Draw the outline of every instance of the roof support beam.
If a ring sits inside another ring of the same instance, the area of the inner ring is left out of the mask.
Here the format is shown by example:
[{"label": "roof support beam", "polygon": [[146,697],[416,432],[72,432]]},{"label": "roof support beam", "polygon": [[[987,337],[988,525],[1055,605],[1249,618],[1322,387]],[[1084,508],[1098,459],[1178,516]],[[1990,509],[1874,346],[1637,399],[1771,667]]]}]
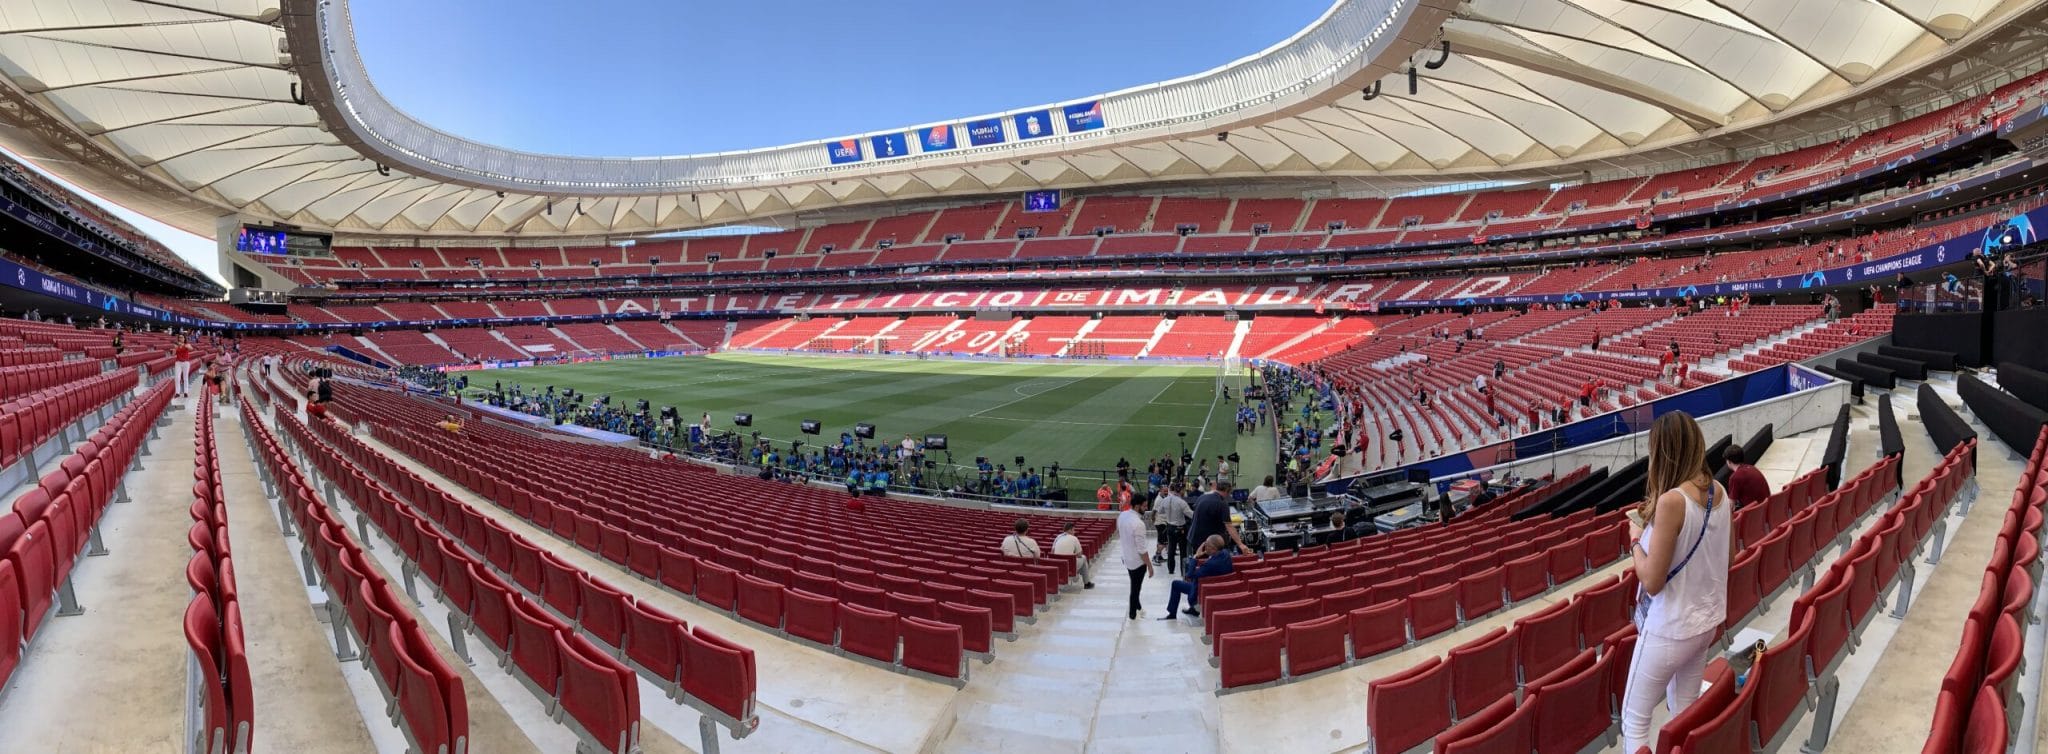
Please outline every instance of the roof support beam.
[{"label": "roof support beam", "polygon": [[1650,104],[1668,112],[1697,130],[1708,130],[1726,125],[1725,115],[1712,112],[1693,103],[1626,78],[1544,50],[1541,55],[1533,49],[1505,44],[1492,38],[1461,32],[1453,26],[1446,28],[1445,38],[1451,40],[1458,54],[1493,59],[1537,70],[1579,83]]},{"label": "roof support beam", "polygon": [[[1861,78],[1851,77],[1832,64],[1822,60],[1799,44],[1793,43],[1790,39],[1759,23],[1731,7],[1723,0],[1707,0],[1714,6],[1744,21],[1757,30],[1743,29],[1716,21],[1695,16],[1686,16],[1703,23],[1709,23],[1736,33],[1768,40],[1797,53],[1839,78],[1852,84],[1860,84],[1867,77]],[[1641,0],[1623,0],[1631,3],[1642,4]],[[1657,9],[1664,12],[1675,12],[1661,8]]]}]

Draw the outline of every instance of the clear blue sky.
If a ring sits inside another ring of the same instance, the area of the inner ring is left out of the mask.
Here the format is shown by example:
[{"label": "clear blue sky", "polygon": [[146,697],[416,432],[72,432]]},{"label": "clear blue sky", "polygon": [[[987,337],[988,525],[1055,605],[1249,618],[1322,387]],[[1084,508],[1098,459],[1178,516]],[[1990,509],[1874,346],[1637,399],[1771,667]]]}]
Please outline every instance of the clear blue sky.
[{"label": "clear blue sky", "polygon": [[392,102],[426,123],[471,138],[517,149],[582,155],[643,156],[753,148],[887,129],[1065,100],[1194,73],[1264,49],[1304,27],[1331,5],[1329,0],[1011,0],[1007,2],[861,3],[829,0],[574,0],[350,0],[359,46],[376,86]]}]

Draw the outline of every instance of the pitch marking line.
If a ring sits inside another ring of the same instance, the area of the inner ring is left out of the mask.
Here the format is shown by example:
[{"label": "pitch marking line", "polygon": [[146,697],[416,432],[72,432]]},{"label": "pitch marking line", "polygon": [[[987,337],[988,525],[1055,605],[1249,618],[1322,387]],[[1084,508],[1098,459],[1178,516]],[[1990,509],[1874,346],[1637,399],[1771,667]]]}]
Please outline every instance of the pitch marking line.
[{"label": "pitch marking line", "polygon": [[984,417],[987,413],[1048,393],[1080,381],[1085,378],[1073,378],[1036,392],[1025,392],[1025,388],[1045,382],[1045,380],[1033,381],[1022,383],[1013,387],[1013,391],[1021,397],[968,414],[969,418],[1000,418],[998,417]]}]

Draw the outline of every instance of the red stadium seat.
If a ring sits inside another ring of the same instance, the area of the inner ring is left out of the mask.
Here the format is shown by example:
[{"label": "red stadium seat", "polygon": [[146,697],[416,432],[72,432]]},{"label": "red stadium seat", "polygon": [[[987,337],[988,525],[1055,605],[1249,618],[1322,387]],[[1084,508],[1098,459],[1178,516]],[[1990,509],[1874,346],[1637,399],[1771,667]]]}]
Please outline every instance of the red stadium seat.
[{"label": "red stadium seat", "polygon": [[1526,685],[1564,665],[1580,653],[1579,612],[1573,607],[1582,603],[1559,603],[1515,621],[1513,631],[1522,682]]},{"label": "red stadium seat", "polygon": [[1450,651],[1447,656],[1450,670],[1453,716],[1461,719],[1472,715],[1505,696],[1511,697],[1517,685],[1515,675],[1514,643],[1506,628],[1497,628]]},{"label": "red stadium seat", "polygon": [[1596,652],[1589,650],[1579,654],[1571,661],[1529,684],[1527,695],[1537,708],[1533,714],[1537,754],[1567,754],[1580,751],[1601,737],[1613,725],[1612,656],[1595,659]]},{"label": "red stadium seat", "polygon": [[22,642],[22,615],[20,607],[21,598],[13,564],[6,560],[0,560],[0,686],[4,686],[6,680],[19,662]]},{"label": "red stadium seat", "polygon": [[985,655],[993,650],[992,612],[990,608],[954,602],[941,602],[937,604],[940,622],[956,626],[960,631],[963,647],[966,651]]},{"label": "red stadium seat", "polygon": [[626,602],[624,606],[625,614],[625,635],[623,647],[626,657],[660,681],[670,686],[678,686],[682,679],[682,635],[688,627],[681,621],[645,603]]},{"label": "red stadium seat", "polygon": [[1367,697],[1368,746],[1375,752],[1403,752],[1427,742],[1450,726],[1450,675],[1448,665],[1439,658],[1430,658],[1412,668],[1369,682]]},{"label": "red stadium seat", "polygon": [[1224,689],[1277,681],[1282,677],[1281,653],[1286,643],[1286,636],[1281,628],[1264,628],[1220,634],[1217,639],[1221,684]]},{"label": "red stadium seat", "polygon": [[902,633],[902,663],[905,668],[941,677],[962,679],[966,673],[960,628],[956,626],[915,617],[900,618],[899,626]]},{"label": "red stadium seat", "polygon": [[832,598],[815,595],[801,590],[793,589],[784,592],[784,628],[790,635],[830,647],[837,643],[837,630],[838,602]]},{"label": "red stadium seat", "polygon": [[1693,704],[1671,718],[1657,735],[1658,753],[1681,752],[1687,754],[1711,754],[1749,750],[1749,735],[1757,684],[1747,684],[1737,691],[1733,672],[1723,665],[1719,674],[1710,679],[1711,685]]},{"label": "red stadium seat", "polygon": [[685,693],[723,714],[740,721],[752,720],[754,713],[756,676],[753,650],[738,646],[699,627],[682,635]]},{"label": "red stadium seat", "polygon": [[1548,578],[1548,556],[1544,553],[1538,553],[1507,561],[1504,566],[1505,572],[1505,583],[1509,598],[1518,603],[1543,592],[1549,587]]},{"label": "red stadium seat", "polygon": [[1759,550],[1744,551],[1731,565],[1728,576],[1726,616],[1722,628],[1730,628],[1753,612],[1760,603],[1761,593],[1758,580]]},{"label": "red stadium seat", "polygon": [[1625,590],[1629,587],[1617,578],[1602,580],[1599,584],[1581,590],[1573,599],[1574,608],[1579,614],[1579,633],[1584,643],[1590,644],[1629,625],[1631,592]]},{"label": "red stadium seat", "polygon": [[592,580],[587,573],[579,571],[577,575],[581,611],[578,621],[580,627],[614,647],[622,646],[625,634],[626,612],[633,603],[632,597]]},{"label": "red stadium seat", "polygon": [[637,680],[632,671],[598,650],[580,637],[559,633],[553,637],[561,663],[560,702],[564,712],[607,751],[622,754],[638,751],[640,710]]},{"label": "red stadium seat", "polygon": [[840,602],[838,620],[840,628],[839,647],[846,652],[871,658],[891,665],[897,660],[898,618],[896,614]]},{"label": "red stadium seat", "polygon": [[1347,617],[1342,614],[1332,614],[1321,618],[1287,624],[1285,628],[1288,675],[1301,676],[1342,665],[1346,660]]},{"label": "red stadium seat", "polygon": [[393,624],[388,630],[398,663],[398,676],[394,685],[398,706],[406,722],[409,736],[420,751],[431,752],[463,751],[467,734],[467,702],[461,679],[415,628]]},{"label": "red stadium seat", "polygon": [[1806,655],[1812,632],[1810,623],[1795,624],[1764,652],[1758,677],[1751,680],[1758,685],[1754,713],[1758,740],[1767,742],[1775,738],[1780,730],[1801,707],[1808,688]]},{"label": "red stadium seat", "polygon": [[1449,630],[1457,625],[1456,599],[1458,586],[1454,583],[1414,593],[1407,601],[1409,612],[1409,623],[1414,639],[1419,640]]},{"label": "red stadium seat", "polygon": [[2008,750],[2009,732],[2006,706],[2003,697],[1989,686],[1979,690],[1972,705],[1963,734],[1961,751],[1965,754],[2002,754]]},{"label": "red stadium seat", "polygon": [[728,612],[733,611],[736,605],[736,571],[716,563],[700,562],[696,569],[696,581],[694,593],[704,603]]},{"label": "red stadium seat", "polygon": [[1460,620],[1470,622],[1491,613],[1503,607],[1505,586],[1502,567],[1493,567],[1458,579]]},{"label": "red stadium seat", "polygon": [[537,606],[521,598],[511,605],[512,637],[510,650],[513,664],[530,680],[551,694],[557,693],[561,662],[553,637],[569,628]]},{"label": "red stadium seat", "polygon": [[1552,584],[1562,584],[1583,575],[1587,570],[1586,547],[1583,540],[1575,540],[1550,547],[1546,552],[1549,574]]},{"label": "red stadium seat", "polygon": [[1468,716],[1435,738],[1436,754],[1528,754],[1534,748],[1533,704],[1517,704],[1513,694],[1500,698],[1474,715]]},{"label": "red stadium seat", "polygon": [[1220,643],[1215,640],[1226,633],[1264,628],[1268,626],[1267,609],[1263,607],[1250,607],[1231,610],[1224,610],[1205,613],[1205,627],[1212,639],[1212,654],[1220,651]]},{"label": "red stadium seat", "polygon": [[1407,605],[1405,599],[1381,603],[1349,611],[1347,618],[1354,659],[1362,659],[1403,647],[1409,639],[1407,628]]},{"label": "red stadium seat", "polygon": [[1267,624],[1277,628],[1300,622],[1311,620],[1322,615],[1320,603],[1312,598],[1268,605]]},{"label": "red stadium seat", "polygon": [[773,629],[782,628],[783,619],[784,587],[777,583],[745,574],[737,574],[736,579],[736,612],[742,618]]}]

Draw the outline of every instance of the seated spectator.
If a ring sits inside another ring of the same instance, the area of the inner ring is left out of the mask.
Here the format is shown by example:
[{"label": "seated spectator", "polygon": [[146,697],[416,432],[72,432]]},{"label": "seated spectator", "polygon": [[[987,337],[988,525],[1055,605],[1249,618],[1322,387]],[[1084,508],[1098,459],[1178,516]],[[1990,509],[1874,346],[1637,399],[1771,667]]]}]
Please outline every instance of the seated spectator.
[{"label": "seated spectator", "polygon": [[1006,556],[1018,558],[1037,559],[1042,552],[1035,540],[1027,535],[1029,528],[1029,521],[1019,518],[1013,526],[1014,531],[1012,535],[1005,537],[1001,544],[1001,552]]},{"label": "seated spectator", "polygon": [[444,419],[437,423],[437,426],[446,431],[452,433],[459,433],[462,427],[461,423],[451,414],[446,414]]},{"label": "seated spectator", "polygon": [[1347,524],[1347,517],[1344,511],[1340,510],[1332,513],[1329,524],[1333,530],[1323,536],[1323,544],[1334,544],[1350,540],[1353,536]]},{"label": "seated spectator", "polygon": [[1763,502],[1770,496],[1770,484],[1754,465],[1745,463],[1745,451],[1740,445],[1731,445],[1724,451],[1724,460],[1730,471],[1726,486],[1731,498],[1735,501],[1738,509]]},{"label": "seated spectator", "polygon": [[1187,578],[1175,580],[1170,586],[1170,594],[1167,614],[1163,621],[1176,619],[1181,600],[1185,597],[1190,604],[1186,612],[1190,615],[1200,615],[1196,606],[1199,598],[1199,583],[1201,579],[1227,575],[1233,572],[1234,565],[1231,553],[1226,551],[1224,538],[1219,535],[1212,535],[1205,539],[1187,565]]},{"label": "seated spectator", "polygon": [[1052,554],[1078,557],[1078,569],[1084,581],[1084,589],[1091,589],[1095,586],[1092,580],[1091,560],[1083,553],[1082,544],[1074,533],[1074,524],[1071,520],[1064,523],[1061,532],[1055,539]]},{"label": "seated spectator", "polygon": [[1278,499],[1285,496],[1283,491],[1275,485],[1275,476],[1268,475],[1263,478],[1262,483],[1254,488],[1249,495],[1250,502],[1257,503]]}]

